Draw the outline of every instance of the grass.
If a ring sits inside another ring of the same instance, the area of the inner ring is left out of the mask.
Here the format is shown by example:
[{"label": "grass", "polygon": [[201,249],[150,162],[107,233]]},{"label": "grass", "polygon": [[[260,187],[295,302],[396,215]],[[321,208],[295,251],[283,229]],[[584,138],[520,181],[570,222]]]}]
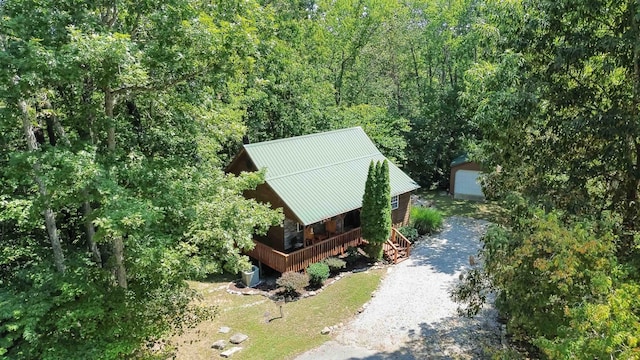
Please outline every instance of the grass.
[{"label": "grass", "polygon": [[430,204],[442,213],[443,217],[457,216],[488,220],[492,222],[502,222],[507,212],[502,208],[499,202],[491,201],[482,201],[460,200],[453,199],[453,197],[441,191],[422,191],[418,193],[418,196]]},{"label": "grass", "polygon": [[[240,345],[244,349],[233,355],[233,359],[289,359],[303,352],[316,347],[329,340],[329,336],[319,334],[323,328],[348,321],[364,303],[368,301],[381,280],[383,271],[379,269],[348,275],[334,283],[315,296],[288,303],[283,306],[284,318],[278,318],[280,314],[279,309],[274,302],[265,297],[257,295],[248,296],[228,294],[226,288],[231,278],[220,278],[206,282],[190,282],[191,286],[201,292],[206,303],[219,306],[219,315],[212,321],[204,322],[180,335],[171,339],[171,343],[176,345],[176,359],[204,359],[219,358],[219,351],[211,348],[211,344],[217,340],[228,340],[230,336],[238,332],[248,335],[249,339]],[[217,334],[220,326],[228,326],[233,330],[228,334]]]}]

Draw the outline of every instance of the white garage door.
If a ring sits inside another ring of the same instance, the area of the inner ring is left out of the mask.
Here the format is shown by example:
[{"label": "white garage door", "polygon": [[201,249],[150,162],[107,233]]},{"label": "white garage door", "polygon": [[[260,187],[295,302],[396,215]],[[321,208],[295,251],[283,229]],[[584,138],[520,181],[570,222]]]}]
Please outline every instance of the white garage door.
[{"label": "white garage door", "polygon": [[454,190],[455,192],[454,197],[463,197],[467,196],[476,197],[484,197],[481,186],[480,186],[478,177],[479,177],[481,173],[480,171],[464,170],[458,170],[455,174],[455,185]]}]

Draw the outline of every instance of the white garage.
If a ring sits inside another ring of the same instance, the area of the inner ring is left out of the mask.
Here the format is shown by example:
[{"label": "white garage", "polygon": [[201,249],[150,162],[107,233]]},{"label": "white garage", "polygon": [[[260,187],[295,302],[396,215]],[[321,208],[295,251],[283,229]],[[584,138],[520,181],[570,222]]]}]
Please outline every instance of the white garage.
[{"label": "white garage", "polygon": [[457,158],[451,163],[450,188],[450,193],[457,199],[484,200],[484,195],[480,183],[480,179],[482,175],[482,171],[480,165],[474,162],[469,161],[465,155]]},{"label": "white garage", "polygon": [[454,186],[455,190],[454,197],[457,198],[484,198],[481,186],[479,182],[480,171],[468,170],[458,170],[455,176],[455,182]]}]

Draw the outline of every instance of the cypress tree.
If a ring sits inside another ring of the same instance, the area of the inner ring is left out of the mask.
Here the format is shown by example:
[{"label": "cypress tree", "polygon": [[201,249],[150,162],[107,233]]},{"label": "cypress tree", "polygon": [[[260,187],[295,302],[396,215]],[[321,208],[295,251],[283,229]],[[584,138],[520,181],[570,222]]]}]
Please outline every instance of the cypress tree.
[{"label": "cypress tree", "polygon": [[387,160],[385,158],[384,163],[380,164],[378,178],[378,192],[380,200],[379,235],[379,242],[383,243],[390,237],[392,224],[391,213],[391,205],[389,165]]},{"label": "cypress tree", "polygon": [[390,188],[388,161],[383,162],[370,163],[368,176],[365,185],[365,192],[363,196],[363,204],[361,212],[361,219],[362,235],[369,243],[366,251],[372,259],[380,259],[382,256],[383,245],[390,235],[391,221]]},{"label": "cypress tree", "polygon": [[360,212],[362,237],[368,240],[374,236],[375,231],[375,227],[372,220],[376,217],[374,212],[376,207],[375,190],[375,182],[377,173],[376,170],[376,166],[372,160],[370,163],[363,197],[361,213]]}]

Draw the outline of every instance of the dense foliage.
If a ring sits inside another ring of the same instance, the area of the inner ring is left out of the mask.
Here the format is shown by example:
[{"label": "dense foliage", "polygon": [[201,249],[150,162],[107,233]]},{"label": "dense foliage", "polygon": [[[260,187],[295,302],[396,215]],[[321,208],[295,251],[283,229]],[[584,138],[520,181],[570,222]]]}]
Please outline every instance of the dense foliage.
[{"label": "dense foliage", "polygon": [[471,314],[481,305],[489,291],[497,291],[499,307],[508,318],[509,332],[535,346],[540,356],[556,359],[637,358],[640,352],[637,333],[640,326],[639,288],[640,210],[640,89],[639,4],[632,1],[559,1],[486,2],[485,15],[492,32],[486,41],[493,41],[503,54],[495,59],[479,62],[468,71],[462,99],[467,110],[482,131],[482,140],[475,144],[474,155],[490,169],[497,169],[490,175],[486,191],[493,196],[509,196],[510,221],[490,230],[485,237],[481,256],[485,267],[468,272],[463,283],[455,292],[455,296],[468,302]]},{"label": "dense foliage", "polygon": [[235,178],[222,173],[223,149],[229,142],[239,141],[245,128],[235,104],[224,98],[237,73],[250,68],[256,33],[255,3],[242,1],[213,6],[196,1],[144,2],[10,1],[1,1],[0,66],[0,142],[0,357],[14,359],[112,359],[133,354],[145,343],[212,313],[190,308],[193,296],[183,279],[223,271],[237,272],[248,260],[239,253],[252,246],[252,236],[280,221],[280,216],[266,206],[243,198],[242,192],[262,182],[260,173]]}]

